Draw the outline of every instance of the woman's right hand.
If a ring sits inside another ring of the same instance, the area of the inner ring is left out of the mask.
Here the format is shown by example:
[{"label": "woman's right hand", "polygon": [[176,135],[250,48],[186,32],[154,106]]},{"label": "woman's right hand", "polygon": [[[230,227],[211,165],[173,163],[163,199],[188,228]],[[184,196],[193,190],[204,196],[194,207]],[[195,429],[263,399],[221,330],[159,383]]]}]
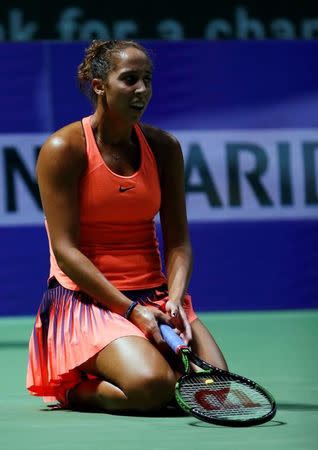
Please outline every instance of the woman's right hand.
[{"label": "woman's right hand", "polygon": [[144,333],[146,337],[153,341],[158,345],[162,345],[164,341],[160,332],[159,323],[165,323],[173,326],[171,317],[158,309],[158,308],[150,306],[145,307],[141,305],[137,305],[132,312],[130,316],[129,320],[135,325]]}]

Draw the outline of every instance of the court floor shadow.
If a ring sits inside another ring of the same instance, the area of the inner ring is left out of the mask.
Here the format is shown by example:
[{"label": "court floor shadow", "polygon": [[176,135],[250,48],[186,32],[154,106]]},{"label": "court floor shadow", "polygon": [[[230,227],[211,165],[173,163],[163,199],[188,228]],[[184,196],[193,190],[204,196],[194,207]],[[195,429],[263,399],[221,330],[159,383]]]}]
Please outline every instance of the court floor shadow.
[{"label": "court floor shadow", "polygon": [[48,405],[48,407],[39,409],[42,412],[50,412],[77,413],[86,414],[84,413],[93,414],[101,414],[117,416],[143,417],[155,418],[184,417],[189,417],[189,415],[178,408],[172,407],[168,407],[164,410],[152,413],[140,413],[130,412],[120,413],[112,412],[112,413],[96,409],[84,410],[83,411],[77,410],[72,410],[60,407],[59,405]]},{"label": "court floor shadow", "polygon": [[[268,422],[263,424],[251,426],[252,427],[245,427],[248,428],[252,428],[258,427],[256,428],[263,427],[271,427],[282,426],[287,424],[287,422],[276,420],[272,420]],[[195,420],[195,421],[189,423],[190,426],[199,427],[209,428],[210,427],[223,427],[224,429],[224,426],[214,424],[210,424],[199,420]],[[244,427],[237,427],[230,426],[226,428],[246,428]]]},{"label": "court floor shadow", "polygon": [[3,341],[5,342],[0,342],[0,349],[8,349],[23,348],[27,348],[28,346],[28,342],[24,341]]},{"label": "court floor shadow", "polygon": [[313,404],[299,403],[290,403],[287,402],[283,403],[278,403],[277,405],[277,409],[283,411],[318,411],[318,405]]}]

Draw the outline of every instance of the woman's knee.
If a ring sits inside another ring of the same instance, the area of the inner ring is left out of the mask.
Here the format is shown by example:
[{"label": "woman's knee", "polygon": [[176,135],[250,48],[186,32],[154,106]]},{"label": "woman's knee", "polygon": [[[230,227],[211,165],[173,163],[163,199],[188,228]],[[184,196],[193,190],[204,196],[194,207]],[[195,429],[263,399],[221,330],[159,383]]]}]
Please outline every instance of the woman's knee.
[{"label": "woman's knee", "polygon": [[143,412],[157,410],[161,409],[168,404],[174,396],[176,377],[172,369],[169,368],[165,370],[155,372],[151,370],[140,372],[130,379],[125,388],[124,391],[127,397],[135,406],[136,410]]},{"label": "woman's knee", "polygon": [[191,325],[193,337],[192,347],[193,351],[199,355],[202,359],[219,368],[224,370],[228,370],[228,366],[221,350],[213,337],[210,332],[204,324],[197,318]]},{"label": "woman's knee", "polygon": [[[80,368],[86,372],[92,373],[101,379],[111,383],[115,386],[120,389],[127,399],[127,408],[145,412],[162,408],[166,404],[173,398],[176,379],[176,375],[167,361],[159,351],[151,344],[143,338],[135,337],[128,337],[116,340],[84,365]],[[109,403],[109,396],[108,389],[105,388],[105,384],[101,384],[98,393],[99,402],[105,405],[106,410]]]}]

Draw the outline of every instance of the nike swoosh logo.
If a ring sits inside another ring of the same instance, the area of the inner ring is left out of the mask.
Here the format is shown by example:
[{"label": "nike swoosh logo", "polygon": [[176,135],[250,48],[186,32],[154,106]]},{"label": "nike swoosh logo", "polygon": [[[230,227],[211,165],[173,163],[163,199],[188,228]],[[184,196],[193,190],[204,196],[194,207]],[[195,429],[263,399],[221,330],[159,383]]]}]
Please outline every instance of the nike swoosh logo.
[{"label": "nike swoosh logo", "polygon": [[119,189],[120,192],[124,192],[132,189],[136,187],[134,186],[128,187],[120,186]]}]

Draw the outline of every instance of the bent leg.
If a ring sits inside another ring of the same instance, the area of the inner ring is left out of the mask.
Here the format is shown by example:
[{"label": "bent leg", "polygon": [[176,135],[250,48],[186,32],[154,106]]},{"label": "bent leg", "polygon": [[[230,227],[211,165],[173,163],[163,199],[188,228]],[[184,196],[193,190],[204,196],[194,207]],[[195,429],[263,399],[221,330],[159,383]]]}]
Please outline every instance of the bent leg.
[{"label": "bent leg", "polygon": [[191,347],[194,352],[202,359],[215,366],[224,370],[228,370],[228,366],[222,353],[216,342],[209,331],[203,323],[197,318],[191,323],[192,335],[192,340]]},{"label": "bent leg", "polygon": [[84,381],[70,391],[68,398],[71,406],[76,409],[84,409],[96,408],[114,412],[136,411],[143,412],[158,410],[165,406],[174,396],[174,389],[176,378],[174,372],[164,357],[150,342],[143,338],[135,336],[121,337],[114,341],[79,367],[78,369],[87,373],[95,375],[98,379]]}]

